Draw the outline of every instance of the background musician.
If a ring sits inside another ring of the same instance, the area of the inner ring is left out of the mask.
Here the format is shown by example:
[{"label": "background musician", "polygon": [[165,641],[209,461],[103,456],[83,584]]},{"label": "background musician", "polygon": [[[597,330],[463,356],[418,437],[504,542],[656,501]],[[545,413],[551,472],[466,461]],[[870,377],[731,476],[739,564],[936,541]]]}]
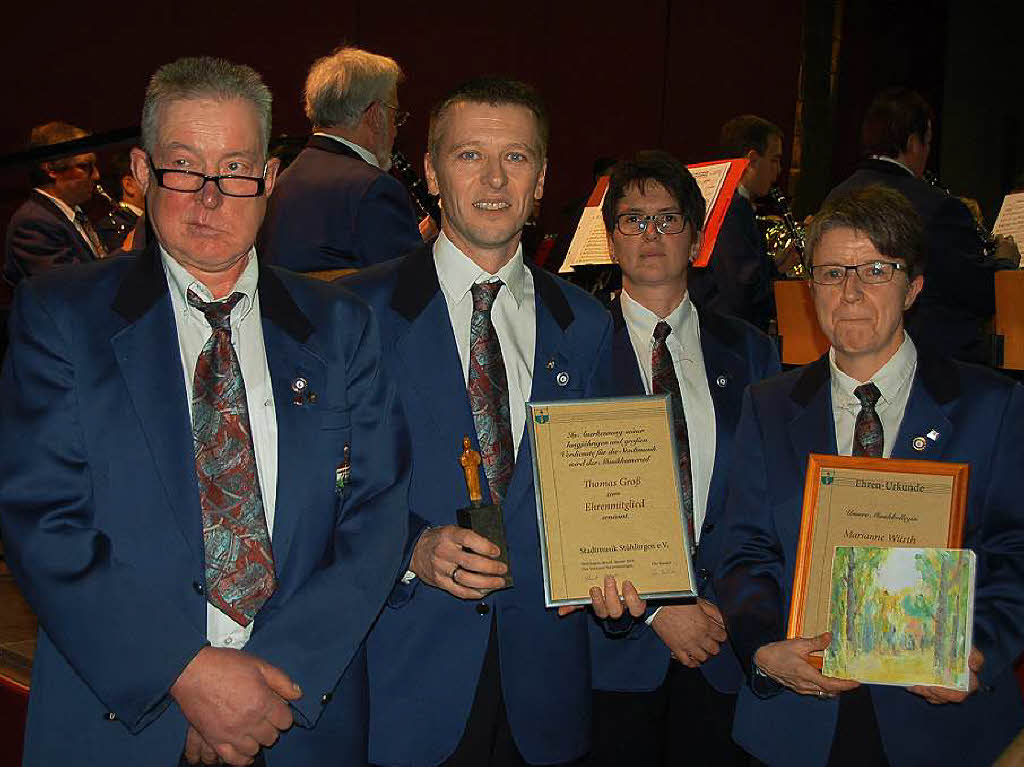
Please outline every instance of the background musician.
[{"label": "background musician", "polygon": [[396,131],[409,115],[400,109],[397,88],[403,74],[395,60],[355,48],[342,48],[312,64],[305,84],[305,110],[314,130],[305,148],[280,177],[258,240],[261,252],[275,254],[275,263],[295,271],[306,272],[362,267],[403,255],[423,244],[409,196],[402,184],[388,174]]}]

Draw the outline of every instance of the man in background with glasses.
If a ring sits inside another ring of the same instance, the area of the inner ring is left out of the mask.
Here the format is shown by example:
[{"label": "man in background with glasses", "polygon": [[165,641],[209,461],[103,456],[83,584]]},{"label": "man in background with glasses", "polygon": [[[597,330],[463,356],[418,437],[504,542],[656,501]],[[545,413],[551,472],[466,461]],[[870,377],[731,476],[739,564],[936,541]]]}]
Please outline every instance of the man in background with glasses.
[{"label": "man in background with glasses", "polygon": [[[96,165],[96,155],[90,152],[43,162],[33,172],[34,188],[26,202],[14,213],[7,227],[3,277],[12,285],[16,285],[24,278],[63,265],[88,262],[107,255],[107,250],[82,208],[92,197],[100,177]],[[51,122],[36,127],[31,131],[30,147],[35,148],[68,142],[89,135],[85,130],[62,122]]]},{"label": "man in background with glasses", "polygon": [[[1024,709],[1011,666],[1024,648],[1024,509],[1020,501],[1024,488],[1024,388],[989,370],[920,352],[904,329],[904,317],[924,287],[925,255],[922,221],[906,198],[887,187],[871,186],[832,197],[809,226],[806,252],[818,322],[833,346],[819,361],[750,387],[744,399],[723,526],[722,556],[714,584],[734,648],[751,681],[740,693],[734,729],[735,740],[763,763],[792,765],[990,764],[1024,726]],[[801,519],[802,497],[808,453],[968,463],[970,472],[964,546],[977,552],[978,566],[969,693],[934,687],[860,686],[855,682],[824,676],[808,662],[808,655],[830,645],[831,634],[784,640]]]},{"label": "man in background with glasses", "polygon": [[[698,251],[706,204],[691,173],[670,154],[660,151],[643,151],[613,167],[602,210],[613,260],[621,267],[623,290],[611,307],[613,322],[612,357],[616,395],[671,394],[684,508],[689,521],[699,599],[692,603],[652,605],[639,635],[610,639],[600,629],[591,632],[594,697],[594,765],[748,764],[748,757],[731,740],[733,711],[743,675],[728,644],[726,631],[711,588],[710,574],[719,556],[716,522],[720,520],[742,393],[749,383],[781,372],[777,352],[768,337],[743,320],[718,314],[694,303],[688,291],[689,263]],[[700,732],[700,737],[678,737],[682,732]]]},{"label": "man in background with glasses", "polygon": [[342,48],[312,64],[305,86],[305,110],[314,130],[304,149],[283,173],[270,203],[260,238],[260,251],[270,254],[276,264],[302,273],[359,268],[401,256],[423,244],[408,191],[390,174],[392,150],[397,131],[410,115],[400,109],[397,88],[404,75],[395,60],[355,48]]},{"label": "man in background with glasses", "polygon": [[366,764],[367,696],[364,639],[390,588],[405,541],[408,450],[394,391],[380,371],[379,333],[368,306],[332,286],[258,263],[254,243],[278,166],[267,157],[272,95],[252,69],[218,59],[188,58],[161,67],[151,79],[142,111],[142,147],[132,150],[132,171],[143,189],[154,238],[146,250],[88,268],[73,267],[21,283],[11,318],[11,344],[0,384],[0,504],[7,561],[40,622],[25,743],[26,764],[171,765],[184,761],[264,763],[261,749],[273,745],[274,765]]}]

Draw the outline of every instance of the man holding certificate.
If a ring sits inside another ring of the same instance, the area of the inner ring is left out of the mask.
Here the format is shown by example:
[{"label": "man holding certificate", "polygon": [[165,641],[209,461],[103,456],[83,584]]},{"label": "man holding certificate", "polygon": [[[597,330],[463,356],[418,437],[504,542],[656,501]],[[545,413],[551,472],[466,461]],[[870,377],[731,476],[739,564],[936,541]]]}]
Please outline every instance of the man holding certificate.
[{"label": "man holding certificate", "polygon": [[[1024,725],[1024,709],[1010,666],[1024,648],[1024,516],[1020,502],[1024,489],[1023,388],[991,371],[920,353],[904,330],[903,317],[923,287],[922,223],[906,199],[896,192],[875,185],[832,198],[814,220],[808,232],[806,251],[818,321],[833,347],[819,361],[748,389],[739,426],[724,524],[723,558],[716,572],[716,591],[735,649],[751,680],[738,699],[734,735],[739,744],[770,765],[989,764]],[[785,639],[785,622],[792,594],[806,465],[810,453],[967,463],[970,471],[964,542],[978,558],[970,689],[967,693],[938,687],[859,686],[856,682],[823,676],[809,661],[811,653],[827,648],[831,634]]]},{"label": "man holding certificate", "polygon": [[[590,676],[586,612],[562,616],[546,608],[530,445],[523,437],[527,401],[569,400],[609,395],[611,323],[604,309],[582,291],[524,263],[520,241],[523,225],[543,191],[547,140],[547,112],[532,88],[514,81],[486,77],[463,85],[442,101],[431,114],[425,170],[430,192],[441,195],[443,229],[436,242],[402,259],[372,267],[349,279],[349,286],[371,303],[381,324],[387,366],[394,374],[411,432],[414,460],[406,568],[369,639],[371,700],[370,761],[381,765],[509,765],[570,763],[590,748]],[[456,527],[457,510],[480,501],[501,505],[507,553],[474,531]],[[634,589],[625,588],[632,613],[641,614],[644,608]],[[478,491],[472,473],[482,469],[485,479]],[[609,603],[612,613],[621,614],[617,592]],[[509,567],[496,559],[506,553]]]},{"label": "man holding certificate", "polygon": [[[595,757],[601,764],[678,764],[696,758],[702,763],[747,764],[747,757],[731,740],[733,709],[743,675],[726,639],[722,618],[710,592],[710,573],[717,558],[713,531],[724,504],[727,474],[743,391],[749,383],[781,372],[777,352],[768,337],[744,321],[714,313],[694,304],[688,293],[688,265],[698,250],[706,204],[691,173],[669,153],[646,150],[614,166],[602,210],[613,259],[622,269],[623,290],[611,307],[614,330],[612,349],[617,395],[671,394],[686,515],[692,520],[696,585],[701,597],[696,602],[661,606],[647,619],[650,627],[634,638],[609,638],[597,630],[592,636],[595,694]],[[696,741],[665,736],[699,724],[703,735]],[[623,728],[640,736],[634,740],[621,738]]]}]

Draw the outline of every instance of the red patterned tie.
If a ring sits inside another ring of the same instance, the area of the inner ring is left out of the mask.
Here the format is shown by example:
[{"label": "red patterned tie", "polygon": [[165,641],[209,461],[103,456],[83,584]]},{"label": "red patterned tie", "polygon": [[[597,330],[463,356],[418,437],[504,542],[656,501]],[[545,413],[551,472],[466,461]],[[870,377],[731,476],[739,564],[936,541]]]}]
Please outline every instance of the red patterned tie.
[{"label": "red patterned tie", "polygon": [[852,456],[882,457],[884,441],[883,428],[879,417],[875,409],[875,405],[880,397],[880,392],[874,383],[869,382],[854,389],[854,394],[860,402],[861,408],[857,416],[855,427]]},{"label": "red patterned tie", "polygon": [[654,343],[652,354],[652,393],[657,394],[669,393],[671,397],[671,405],[678,451],[680,480],[682,491],[683,508],[687,523],[691,546],[691,550],[695,549],[696,543],[693,515],[693,489],[687,424],[678,382],[671,353],[666,344],[666,338],[671,332],[671,328],[667,322],[659,321],[653,333]]},{"label": "red patterned tie", "polygon": [[473,312],[470,325],[468,393],[485,471],[493,503],[500,503],[504,498],[511,480],[514,464],[514,447],[512,435],[507,377],[498,337],[491,318],[491,309],[503,282],[487,282],[472,285]]},{"label": "red patterned tie", "polygon": [[212,328],[212,333],[199,356],[194,376],[192,406],[196,469],[203,515],[206,591],[208,601],[238,624],[246,627],[275,589],[274,563],[260,489],[243,380],[238,360],[231,343],[230,312],[244,295],[236,292],[222,302],[205,303],[190,290],[187,295],[188,303],[205,315]]}]

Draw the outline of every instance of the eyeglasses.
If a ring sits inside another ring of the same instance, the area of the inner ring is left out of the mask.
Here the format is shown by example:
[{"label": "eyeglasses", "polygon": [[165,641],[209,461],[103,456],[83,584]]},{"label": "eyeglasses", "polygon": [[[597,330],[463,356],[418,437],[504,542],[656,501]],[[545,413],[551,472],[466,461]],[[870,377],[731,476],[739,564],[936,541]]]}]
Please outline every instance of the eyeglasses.
[{"label": "eyeglasses", "polygon": [[867,284],[881,284],[890,282],[897,271],[907,272],[907,266],[901,263],[884,261],[873,261],[855,265],[825,264],[811,267],[812,280],[818,285],[838,285],[844,283],[849,271],[854,271],[861,282]]},{"label": "eyeglasses", "polygon": [[680,212],[668,212],[649,215],[628,212],[616,215],[616,226],[623,235],[630,236],[637,236],[647,231],[648,222],[653,222],[658,233],[665,235],[681,233],[685,228],[686,220]]},{"label": "eyeglasses", "polygon": [[[206,175],[198,171],[156,168],[151,156],[147,154],[147,159],[159,187],[182,193],[196,193],[201,191],[208,182],[213,181],[222,195],[232,197],[258,197],[263,195],[265,190],[265,178],[227,174],[223,175]],[[265,176],[267,168],[266,163],[263,172]]]},{"label": "eyeglasses", "polygon": [[383,101],[378,101],[379,104],[395,111],[394,122],[395,129],[405,124],[410,116],[410,112],[400,110],[397,106],[391,105]]}]

